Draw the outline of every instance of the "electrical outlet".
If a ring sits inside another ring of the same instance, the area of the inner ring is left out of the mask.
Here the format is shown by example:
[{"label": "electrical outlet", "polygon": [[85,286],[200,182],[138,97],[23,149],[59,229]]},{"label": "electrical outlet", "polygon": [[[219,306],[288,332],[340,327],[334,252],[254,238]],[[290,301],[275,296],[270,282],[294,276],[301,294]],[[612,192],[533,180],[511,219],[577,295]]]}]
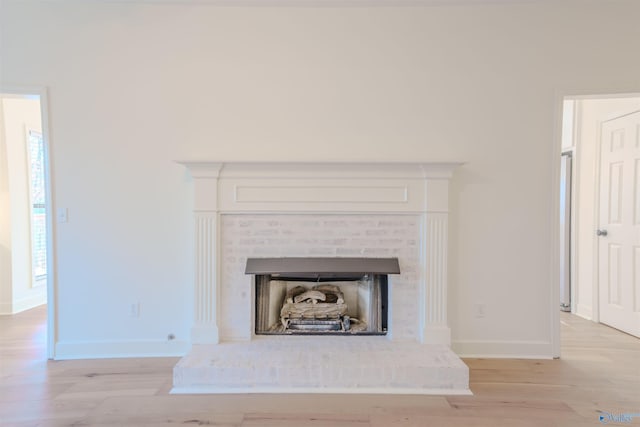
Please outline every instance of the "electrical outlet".
[{"label": "electrical outlet", "polygon": [[478,303],[474,304],[474,314],[475,318],[484,318],[486,315],[486,307],[484,303]]},{"label": "electrical outlet", "polygon": [[140,303],[138,302],[133,302],[135,303],[131,303],[129,309],[129,313],[130,317],[134,318],[138,318],[140,314]]}]

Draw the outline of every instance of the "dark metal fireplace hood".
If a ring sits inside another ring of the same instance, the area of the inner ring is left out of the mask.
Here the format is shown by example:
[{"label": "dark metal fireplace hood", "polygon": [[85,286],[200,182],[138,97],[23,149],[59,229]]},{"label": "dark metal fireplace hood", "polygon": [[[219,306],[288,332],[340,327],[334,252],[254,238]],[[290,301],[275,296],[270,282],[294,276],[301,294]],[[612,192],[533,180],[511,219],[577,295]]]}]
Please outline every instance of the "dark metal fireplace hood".
[{"label": "dark metal fireplace hood", "polygon": [[247,258],[245,274],[265,275],[295,277],[320,277],[324,278],[346,276],[361,276],[367,274],[400,274],[398,258],[350,258],[328,257],[298,257],[290,258],[285,257],[281,258]]}]

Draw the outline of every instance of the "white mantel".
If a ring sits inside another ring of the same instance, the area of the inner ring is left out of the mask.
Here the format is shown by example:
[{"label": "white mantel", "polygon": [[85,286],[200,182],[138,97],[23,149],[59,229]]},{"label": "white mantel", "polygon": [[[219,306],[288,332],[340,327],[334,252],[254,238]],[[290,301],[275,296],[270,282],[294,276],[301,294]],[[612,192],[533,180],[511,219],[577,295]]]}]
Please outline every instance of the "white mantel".
[{"label": "white mantel", "polygon": [[417,341],[426,344],[439,344],[450,345],[451,335],[447,320],[447,250],[449,199],[449,181],[455,168],[462,163],[299,163],[180,161],[189,171],[194,181],[195,251],[195,316],[192,334],[192,344],[215,344],[220,342],[220,309],[219,305],[221,260],[219,235],[222,214],[299,214],[312,213],[335,214],[414,214],[420,217],[420,249],[423,259],[419,274],[420,315]]}]

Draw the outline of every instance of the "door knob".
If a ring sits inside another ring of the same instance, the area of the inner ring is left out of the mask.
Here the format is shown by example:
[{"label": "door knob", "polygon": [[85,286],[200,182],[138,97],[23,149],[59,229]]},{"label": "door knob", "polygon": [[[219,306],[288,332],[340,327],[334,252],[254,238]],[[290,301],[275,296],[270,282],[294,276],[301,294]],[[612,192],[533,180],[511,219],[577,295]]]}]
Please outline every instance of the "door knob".
[{"label": "door knob", "polygon": [[607,236],[608,233],[607,230],[604,230],[598,229],[596,233],[598,237],[599,236]]}]

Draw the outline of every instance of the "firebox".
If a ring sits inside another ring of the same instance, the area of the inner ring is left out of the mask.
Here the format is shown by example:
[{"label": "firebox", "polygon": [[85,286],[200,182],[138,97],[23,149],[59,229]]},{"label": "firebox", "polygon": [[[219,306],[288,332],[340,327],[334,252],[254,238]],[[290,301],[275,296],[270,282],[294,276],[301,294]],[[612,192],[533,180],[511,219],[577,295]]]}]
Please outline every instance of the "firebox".
[{"label": "firebox", "polygon": [[255,334],[260,335],[386,335],[388,328],[388,274],[400,274],[398,258],[312,258],[248,258],[245,273],[254,275],[255,293]]}]

